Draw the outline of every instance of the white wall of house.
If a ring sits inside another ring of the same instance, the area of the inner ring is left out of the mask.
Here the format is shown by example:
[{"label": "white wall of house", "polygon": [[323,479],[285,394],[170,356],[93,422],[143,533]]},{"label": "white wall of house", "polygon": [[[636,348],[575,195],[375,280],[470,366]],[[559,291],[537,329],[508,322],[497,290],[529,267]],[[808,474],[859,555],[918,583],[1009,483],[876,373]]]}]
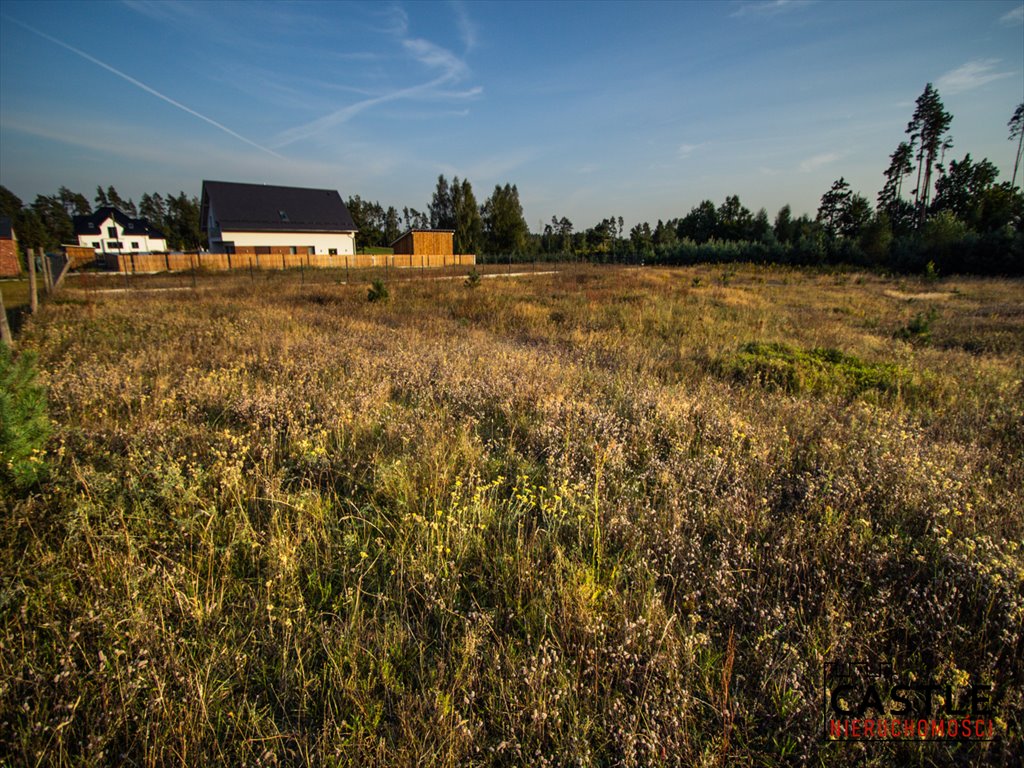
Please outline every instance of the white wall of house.
[{"label": "white wall of house", "polygon": [[338,255],[355,254],[355,234],[350,232],[341,233],[319,232],[245,232],[224,230],[220,232],[221,241],[210,239],[210,251],[216,253],[224,253],[224,242],[233,242],[235,247],[246,246],[293,246],[298,248],[301,254],[303,248],[314,247],[316,254],[329,254],[331,249],[335,249]]},{"label": "white wall of house", "polygon": [[[88,235],[78,235],[78,245],[86,247],[93,247],[97,255],[105,253],[141,253],[167,251],[166,239],[136,234],[125,234],[124,230],[112,217],[108,217],[100,227],[100,234]],[[110,227],[116,228],[116,237],[110,237]]]}]

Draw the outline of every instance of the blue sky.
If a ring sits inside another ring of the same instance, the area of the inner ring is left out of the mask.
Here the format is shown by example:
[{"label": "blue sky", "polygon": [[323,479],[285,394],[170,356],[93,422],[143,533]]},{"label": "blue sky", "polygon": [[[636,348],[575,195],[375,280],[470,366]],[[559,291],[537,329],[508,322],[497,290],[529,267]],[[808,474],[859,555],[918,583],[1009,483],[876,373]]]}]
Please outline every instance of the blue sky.
[{"label": "blue sky", "polygon": [[379,3],[21,2],[2,0],[0,4],[0,182],[28,202],[63,185],[92,197],[97,184],[113,184],[123,196],[184,191],[198,196],[203,178],[332,188],[389,204],[425,209],[439,173],[469,178],[481,203],[497,183],[517,183],[531,229],[558,214],[583,229],[610,215],[623,216],[628,225],[683,215],[702,199],[737,194],[748,208],[815,213],[820,196],[840,175],[873,201],[920,92],[932,81],[952,115],[953,157],[989,157],[1008,180],[1014,158],[1005,123],[1024,96],[1024,6],[1019,2],[916,3],[775,1],[698,3]]}]

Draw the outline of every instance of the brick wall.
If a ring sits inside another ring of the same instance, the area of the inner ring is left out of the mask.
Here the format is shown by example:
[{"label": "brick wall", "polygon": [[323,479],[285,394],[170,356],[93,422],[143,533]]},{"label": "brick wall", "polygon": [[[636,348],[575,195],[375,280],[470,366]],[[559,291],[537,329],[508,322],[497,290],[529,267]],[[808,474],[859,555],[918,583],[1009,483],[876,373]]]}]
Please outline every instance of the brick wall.
[{"label": "brick wall", "polygon": [[18,252],[17,241],[12,239],[0,239],[0,276],[7,277],[11,277],[20,275],[22,270],[21,265],[21,260]]}]

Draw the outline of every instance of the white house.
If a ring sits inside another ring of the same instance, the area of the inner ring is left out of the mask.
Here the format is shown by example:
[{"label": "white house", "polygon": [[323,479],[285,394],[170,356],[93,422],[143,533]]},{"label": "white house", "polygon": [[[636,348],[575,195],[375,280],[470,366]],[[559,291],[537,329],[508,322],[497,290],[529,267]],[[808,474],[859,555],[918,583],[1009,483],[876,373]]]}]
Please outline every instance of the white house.
[{"label": "white house", "polygon": [[105,206],[88,215],[74,217],[74,233],[80,246],[93,248],[97,255],[108,253],[138,253],[161,252],[168,250],[165,235],[152,227],[146,219],[131,218],[115,207]]},{"label": "white house", "polygon": [[327,190],[215,181],[203,181],[200,220],[201,230],[207,233],[209,250],[213,253],[244,254],[297,254],[350,255],[355,253],[355,236],[357,229],[349,212],[337,191]]}]

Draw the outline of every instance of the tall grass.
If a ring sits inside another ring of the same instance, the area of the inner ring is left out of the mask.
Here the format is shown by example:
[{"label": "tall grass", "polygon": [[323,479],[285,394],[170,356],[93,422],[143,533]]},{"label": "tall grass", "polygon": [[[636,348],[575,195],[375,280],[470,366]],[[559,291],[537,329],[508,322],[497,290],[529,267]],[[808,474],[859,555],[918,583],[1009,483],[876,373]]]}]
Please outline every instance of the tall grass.
[{"label": "tall grass", "polygon": [[[1020,753],[1019,736],[979,745],[822,744],[821,663],[832,658],[881,658],[952,681],[979,674],[1004,687],[999,726],[1020,734],[1020,651],[1024,621],[1024,303],[1019,282],[945,279],[927,287],[937,308],[927,343],[908,343],[895,333],[922,310],[923,284],[732,265],[668,270],[581,270],[467,287],[460,281],[391,284],[390,302],[367,303],[365,286],[283,285],[272,293],[237,282],[199,293],[91,294],[47,307],[25,329],[21,346],[36,350],[49,399],[48,479],[25,495],[0,501],[0,763],[66,765],[567,765],[1010,764]],[[778,381],[757,366],[791,367]]]}]

